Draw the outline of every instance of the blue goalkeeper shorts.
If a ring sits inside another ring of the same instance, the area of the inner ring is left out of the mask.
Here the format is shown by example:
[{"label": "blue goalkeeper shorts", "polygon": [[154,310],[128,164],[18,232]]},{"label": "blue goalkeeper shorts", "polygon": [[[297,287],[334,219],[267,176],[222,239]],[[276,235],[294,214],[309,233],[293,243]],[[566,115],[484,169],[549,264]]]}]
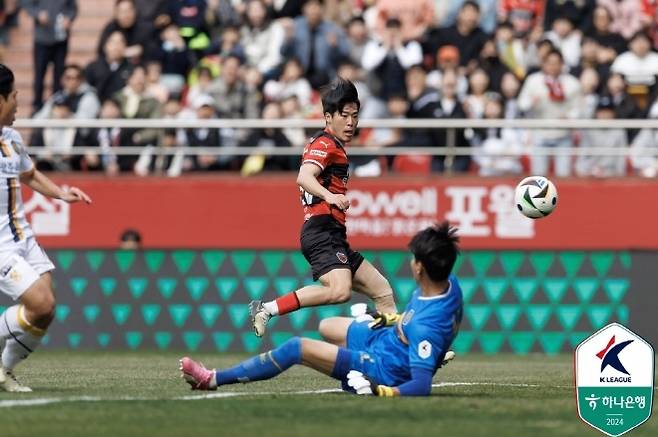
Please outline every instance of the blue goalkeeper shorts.
[{"label": "blue goalkeeper shorts", "polygon": [[360,322],[353,321],[348,329],[346,343],[346,348],[350,353],[350,369],[359,371],[381,384],[382,382],[381,373],[376,355],[368,350],[371,340],[378,334],[368,327],[368,321]]}]

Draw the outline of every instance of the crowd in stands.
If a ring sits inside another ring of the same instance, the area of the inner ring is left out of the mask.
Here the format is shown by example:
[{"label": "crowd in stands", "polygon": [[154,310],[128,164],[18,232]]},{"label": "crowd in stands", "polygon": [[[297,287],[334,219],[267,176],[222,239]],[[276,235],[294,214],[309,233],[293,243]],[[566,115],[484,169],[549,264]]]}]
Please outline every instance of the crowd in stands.
[{"label": "crowd in stands", "polygon": [[[132,0],[116,0],[113,17],[98,34],[97,58],[86,66],[64,65],[58,46],[65,45],[76,16],[75,0],[41,1],[21,1],[35,21],[35,64],[41,77],[35,79],[34,118],[170,118],[175,119],[320,118],[319,92],[336,74],[354,81],[360,93],[362,119],[384,118],[567,119],[657,118],[658,34],[658,0]],[[637,174],[652,178],[658,171],[658,159],[652,153],[658,146],[658,130],[606,129],[583,130],[459,129],[452,136],[444,129],[374,129],[361,129],[351,147],[410,147],[410,155],[353,158],[353,173],[358,176],[377,176],[390,171],[474,172],[488,176],[531,173],[604,177]],[[44,129],[33,133],[30,145],[47,147],[52,153],[39,161],[40,168],[170,175],[192,172],[233,170],[248,175],[267,170],[295,170],[299,157],[267,156],[268,147],[304,146],[309,131],[285,128],[246,131],[235,129],[111,129]],[[568,146],[632,148],[631,159],[620,156],[558,156],[553,159],[529,152],[535,148]],[[157,148],[237,146],[258,146],[260,150],[249,157],[158,155]],[[450,140],[458,147],[479,148],[474,155],[425,158],[411,154],[412,147],[446,146]],[[55,64],[56,91],[42,102],[43,75],[49,62]],[[138,156],[118,156],[111,152],[120,146],[142,146],[145,152]],[[99,152],[75,157],[66,152],[73,146],[96,146]],[[514,153],[528,151],[526,160]]]}]

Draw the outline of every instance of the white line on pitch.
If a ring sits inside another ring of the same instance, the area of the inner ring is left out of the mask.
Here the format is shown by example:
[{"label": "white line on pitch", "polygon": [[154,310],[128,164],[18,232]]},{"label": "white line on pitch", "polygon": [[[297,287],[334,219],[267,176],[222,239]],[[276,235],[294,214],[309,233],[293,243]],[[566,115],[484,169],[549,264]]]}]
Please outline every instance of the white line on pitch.
[{"label": "white line on pitch", "polygon": [[[215,399],[244,396],[298,395],[336,393],[342,392],[342,390],[337,388],[328,389],[273,392],[275,391],[261,392],[224,392],[224,391],[183,396],[171,398],[137,397],[97,397],[93,396],[38,398],[0,400],[0,408],[6,408],[22,406],[37,406],[61,403],[82,402],[93,402],[132,401],[193,400]],[[545,386],[537,384],[511,383],[481,382],[441,382],[443,383],[433,384],[434,388],[448,387],[471,386],[511,387],[528,388],[545,387],[548,388],[572,388],[572,386]]]}]

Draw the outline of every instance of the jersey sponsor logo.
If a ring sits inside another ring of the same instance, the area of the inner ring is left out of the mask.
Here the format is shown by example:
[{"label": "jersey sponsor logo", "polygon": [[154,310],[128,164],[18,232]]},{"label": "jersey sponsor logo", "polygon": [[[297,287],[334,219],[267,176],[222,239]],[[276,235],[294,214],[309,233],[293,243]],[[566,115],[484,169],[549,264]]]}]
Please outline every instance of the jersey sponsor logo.
[{"label": "jersey sponsor logo", "polygon": [[404,316],[402,320],[402,325],[406,326],[411,320],[415,312],[412,308],[410,311],[404,313]]},{"label": "jersey sponsor logo", "polygon": [[429,358],[431,356],[432,352],[432,346],[430,342],[426,340],[424,340],[419,343],[418,348],[418,354],[420,358],[425,359]]},{"label": "jersey sponsor logo", "polygon": [[11,262],[1,268],[0,269],[0,275],[6,278],[14,266],[15,264],[15,262]]},{"label": "jersey sponsor logo", "polygon": [[328,153],[324,151],[313,149],[314,150],[310,150],[309,154],[313,156],[318,156],[324,158],[328,156]]},{"label": "jersey sponsor logo", "polygon": [[337,252],[336,255],[339,261],[344,264],[347,263],[348,259],[346,255],[345,254],[341,252]]}]

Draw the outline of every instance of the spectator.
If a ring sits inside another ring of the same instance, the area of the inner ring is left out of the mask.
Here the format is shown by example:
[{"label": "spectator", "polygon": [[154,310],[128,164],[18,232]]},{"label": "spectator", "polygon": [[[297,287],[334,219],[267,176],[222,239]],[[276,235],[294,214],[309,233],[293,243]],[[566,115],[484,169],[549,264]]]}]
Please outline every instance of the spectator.
[{"label": "spectator", "polygon": [[651,19],[643,13],[642,0],[598,0],[598,6],[606,9],[610,14],[612,21],[609,28],[611,32],[617,33],[626,39],[630,39],[635,33],[650,25]]},{"label": "spectator", "polygon": [[220,77],[214,80],[208,89],[208,93],[214,98],[216,107],[222,117],[231,118],[259,118],[260,97],[256,90],[249,89],[240,76],[240,58],[231,55],[225,59],[223,63]]},{"label": "spectator", "polygon": [[[107,176],[113,176],[119,173],[120,169],[118,163],[118,159],[114,149],[120,147],[126,134],[120,127],[113,127],[111,128],[101,128],[96,131],[94,138],[96,139],[101,157],[101,162]],[[101,106],[100,118],[104,120],[121,118],[121,109],[117,101],[110,99],[106,99]]]},{"label": "spectator", "polygon": [[55,100],[61,97],[65,98],[72,113],[70,118],[85,119],[89,119],[96,118],[100,110],[100,103],[95,91],[90,85],[85,82],[82,68],[76,64],[70,64],[65,67],[61,80],[61,90],[56,92],[45,102],[43,107],[32,117],[36,119],[47,119],[51,117],[53,107]]},{"label": "spectator", "polygon": [[568,20],[573,24],[574,28],[580,29],[584,33],[590,32],[592,28],[592,17],[596,4],[597,0],[546,0],[544,24],[544,29],[548,31],[553,28],[553,22],[558,18],[563,18]]},{"label": "spectator", "polygon": [[184,100],[186,107],[192,107],[192,103],[201,95],[208,94],[215,78],[215,76],[209,67],[202,66],[197,69],[196,82],[188,88],[186,96]]},{"label": "spectator", "polygon": [[162,82],[162,78],[161,74],[162,70],[162,65],[156,61],[149,61],[145,63],[146,77],[146,93],[157,99],[162,105],[169,99],[169,91]]},{"label": "spectator", "polygon": [[[293,170],[299,167],[299,159],[294,155],[286,156],[267,156],[267,151],[277,147],[291,147],[291,143],[282,130],[278,128],[267,128],[263,129],[254,129],[240,145],[244,147],[255,147],[258,149],[246,158],[241,167],[241,175],[248,176],[265,171],[288,171]],[[263,109],[261,118],[265,120],[274,120],[282,118],[282,113],[281,108],[278,102],[269,102]]]},{"label": "spectator", "polygon": [[[442,85],[443,72],[449,70],[456,70],[459,65],[459,51],[455,46],[447,45],[442,47],[437,51],[436,60],[436,68],[431,71],[427,75],[427,85],[438,90],[441,89]],[[457,93],[460,99],[464,98],[468,92],[469,85],[466,76],[462,74],[458,74]]]},{"label": "spectator", "polygon": [[260,73],[269,79],[275,76],[275,73],[282,61],[281,52],[281,48],[283,44],[284,32],[280,24],[272,21],[270,13],[264,1],[265,0],[249,0],[246,5],[246,21],[241,30],[241,42],[244,48],[248,64],[257,67]]},{"label": "spectator", "polygon": [[155,57],[162,66],[162,71],[161,82],[167,88],[170,93],[180,93],[185,85],[186,76],[192,64],[192,56],[180,34],[180,29],[174,24],[170,24],[164,28],[161,34],[162,41],[160,48]]},{"label": "spectator", "polygon": [[[293,58],[286,61],[281,76],[278,80],[270,80],[266,82],[263,91],[266,98],[270,100],[279,101],[291,95],[295,95],[302,106],[306,106],[310,103],[312,90],[308,81],[302,74],[302,67],[298,60]],[[275,109],[271,108],[268,114],[273,113]]]},{"label": "spectator", "polygon": [[599,62],[606,64],[611,64],[617,56],[627,50],[627,44],[624,38],[619,33],[611,31],[611,25],[613,18],[609,10],[602,6],[595,7],[593,18],[593,30],[588,34],[600,44],[599,55]]},{"label": "spectator", "polygon": [[357,65],[361,65],[361,60],[363,57],[363,53],[367,44],[371,39],[363,17],[357,16],[350,20],[347,26],[347,37],[349,41],[349,59]]},{"label": "spectator", "polygon": [[622,74],[628,85],[636,85],[644,88],[644,93],[648,94],[648,87],[655,85],[655,79],[658,74],[658,53],[651,50],[651,44],[647,34],[641,31],[635,34],[629,42],[630,50],[618,56],[613,63],[611,67],[611,72]]},{"label": "spectator", "polygon": [[568,67],[573,68],[580,64],[580,47],[582,34],[573,24],[570,20],[564,17],[556,17],[553,21],[550,31],[546,33],[545,37],[550,40],[553,44],[562,54],[565,62]]},{"label": "spectator", "polygon": [[[642,129],[634,138],[632,141],[631,163],[634,169],[639,175],[652,178],[657,176],[658,172],[658,155],[656,152],[658,149],[658,143],[657,139],[658,130],[654,129]],[[648,119],[654,119],[658,118],[658,98],[655,98],[647,113]]]},{"label": "spectator", "polygon": [[514,119],[521,118],[521,112],[518,103],[518,95],[520,90],[521,84],[517,77],[508,71],[503,77],[501,81],[501,92],[503,99],[503,118],[508,119]]},{"label": "spectator", "polygon": [[[623,78],[620,74],[612,73],[607,81],[601,98],[608,97],[612,100],[615,112],[615,118],[620,119],[634,119],[644,116],[644,112],[638,106],[635,100],[626,90],[626,85]],[[634,129],[628,129],[626,130],[629,141],[633,140],[640,130]]]},{"label": "spectator", "polygon": [[[44,171],[68,171],[72,169],[72,162],[71,149],[75,146],[81,145],[75,128],[45,128],[43,131],[43,144],[45,154],[39,156],[37,160],[37,169]],[[72,112],[65,96],[60,93],[55,98],[51,100],[51,107],[50,118],[57,120],[72,119]],[[78,140],[76,144],[76,136]]]},{"label": "spectator", "polygon": [[77,14],[77,0],[25,0],[23,4],[27,12],[34,20],[34,42],[33,51],[34,73],[33,96],[33,111],[40,109],[43,102],[44,80],[48,66],[53,64],[53,92],[60,91],[60,84],[66,60],[71,26]]},{"label": "spectator", "polygon": [[245,48],[243,47],[240,35],[240,26],[227,25],[222,30],[220,39],[213,45],[210,51],[219,55],[220,59],[224,59],[229,56],[237,56],[243,64],[246,60]]},{"label": "spectator", "polygon": [[[519,97],[519,107],[528,117],[543,119],[574,119],[580,117],[582,109],[581,89],[578,80],[571,75],[563,73],[563,58],[559,51],[554,49],[547,56],[542,67],[542,71],[531,75],[526,79]],[[571,132],[566,129],[552,129],[550,130],[536,130],[533,134],[534,148],[539,149],[550,147],[573,147]],[[560,177],[570,176],[571,171],[571,155],[560,155],[555,157],[555,174]],[[536,174],[547,174],[549,162],[548,156],[533,153],[531,161],[531,173]]]},{"label": "spectator", "polygon": [[[475,130],[470,144],[480,150],[474,156],[474,160],[479,165],[479,176],[507,176],[520,174],[523,170],[520,160],[520,156],[523,150],[523,146],[521,134],[517,129],[505,128],[484,128]],[[500,119],[503,115],[503,108],[500,99],[488,99],[485,104],[484,119]]]},{"label": "spectator", "polygon": [[148,22],[139,21],[134,0],[117,0],[115,4],[113,18],[104,28],[99,39],[98,48],[99,55],[101,54],[109,37],[116,31],[123,33],[126,43],[126,47],[124,56],[133,63],[139,63],[145,53],[152,53],[155,48],[155,30],[152,24]]},{"label": "spectator", "polygon": [[[579,155],[577,159],[575,168],[577,176],[584,177],[590,176],[597,177],[608,177],[623,176],[625,173],[625,156]],[[612,129],[586,129],[582,131],[580,146],[582,148],[598,147],[621,148],[626,148],[628,144],[627,136],[625,130],[620,128]],[[608,96],[600,99],[595,111],[595,118],[599,120],[610,120],[615,118],[615,108],[612,101]]]},{"label": "spectator", "polygon": [[200,59],[211,47],[210,29],[207,25],[206,18],[207,5],[206,0],[169,0],[169,13],[172,23],[176,24],[180,29],[180,33],[186,42],[187,47]]},{"label": "spectator", "polygon": [[490,83],[490,79],[485,70],[479,68],[474,70],[469,77],[469,93],[464,100],[463,105],[467,118],[473,118],[478,119],[483,118],[486,101],[488,100],[486,93]]},{"label": "spectator", "polygon": [[[588,66],[587,68],[583,69],[579,79],[580,81],[583,97],[583,108],[582,117],[590,119],[595,117],[599,103],[599,95],[597,91],[600,84],[600,79],[596,70]],[[614,106],[611,101],[611,107],[614,111]]]},{"label": "spectator", "polygon": [[285,22],[285,41],[282,47],[282,53],[285,58],[295,58],[299,59],[304,69],[304,74],[313,88],[317,89],[329,82],[330,77],[334,77],[339,60],[349,54],[349,45],[342,30],[338,26],[331,22],[323,19],[323,5],[321,0],[308,0],[303,7],[303,16],[295,18],[294,23]]},{"label": "spectator", "polygon": [[509,22],[517,34],[521,35],[525,35],[529,33],[531,29],[538,25],[542,25],[545,4],[545,0],[498,0],[498,22]]},{"label": "spectator", "polygon": [[169,0],[134,0],[135,6],[138,13],[138,21],[145,22],[152,24],[158,31],[162,30],[171,23],[171,18],[169,14]]},{"label": "spectator", "polygon": [[514,30],[508,22],[501,22],[497,28],[495,33],[494,40],[489,42],[494,44],[499,59],[506,68],[511,71],[520,79],[525,78],[528,67],[527,52],[528,43],[524,39],[516,37]]},{"label": "spectator", "polygon": [[[159,118],[161,111],[161,105],[156,99],[147,93],[146,71],[143,66],[137,65],[132,70],[128,79],[126,86],[113,97],[118,103],[121,110],[121,114],[123,118],[132,119],[138,119]],[[122,133],[126,134],[122,139],[121,146],[141,147],[152,146],[156,146],[159,133],[158,129],[150,128],[143,128],[139,129],[125,129]],[[148,163],[143,166],[137,166],[137,156],[123,155],[118,157],[118,165],[122,171],[134,171],[139,174],[143,174]]]},{"label": "spectator", "polygon": [[[223,146],[223,141],[221,131],[217,128],[188,128],[183,130],[180,139],[180,144],[184,146],[213,149]],[[233,160],[235,159],[231,156],[221,156],[206,154],[198,154],[187,158],[183,168],[187,171],[205,171],[234,169]],[[193,104],[195,112],[193,118],[197,120],[207,120],[216,119],[218,115],[215,108],[215,101],[210,95],[201,95],[194,100]]]},{"label": "spectator", "polygon": [[3,62],[6,50],[9,43],[9,33],[11,28],[16,20],[16,18],[19,8],[19,0],[3,0],[0,4],[0,62]]},{"label": "spectator", "polygon": [[[461,9],[466,2],[463,0],[435,0],[436,15],[438,16],[438,22],[439,26],[444,27],[452,26],[458,18]],[[473,0],[472,2],[477,5],[480,11],[479,25],[486,33],[493,33],[496,27],[497,17],[497,0]]]},{"label": "spectator", "polygon": [[[428,119],[440,117],[440,102],[441,96],[438,90],[427,85],[427,75],[425,71],[421,66],[417,65],[408,70],[406,76],[406,85],[408,92],[408,101],[406,116],[410,119]],[[409,147],[432,147],[445,145],[441,142],[444,139],[439,136],[440,131],[433,129],[420,129],[404,130],[400,130],[400,144]],[[391,105],[389,101],[389,112],[392,112]]]},{"label": "spectator", "polygon": [[120,237],[119,250],[141,250],[142,246],[142,238],[140,232],[134,229],[130,228],[123,231]]},{"label": "spectator", "polygon": [[581,73],[586,69],[590,68],[595,70],[601,79],[601,82],[605,82],[609,74],[610,69],[610,65],[604,62],[600,62],[600,55],[602,48],[594,38],[590,37],[584,37],[581,44],[581,60],[579,65],[573,68],[570,68],[569,72],[576,77],[580,77]]},{"label": "spectator", "polygon": [[[467,118],[464,110],[457,96],[457,92],[458,76],[456,70],[445,70],[443,76],[441,87],[441,98],[439,104],[434,113],[436,118],[451,119],[449,118],[460,119]],[[464,172],[468,170],[470,165],[471,156],[461,156],[451,157],[446,164],[446,156],[434,156],[432,160],[432,170],[438,172],[443,172],[447,167],[456,172]],[[436,146],[442,147],[451,146],[448,143],[448,129],[436,129]],[[467,147],[468,143],[465,138],[463,129],[456,128],[454,137],[457,147]]]},{"label": "spectator", "polygon": [[[238,26],[242,24],[240,16],[244,11],[244,2],[232,2],[232,0],[207,0],[207,7],[205,16],[206,24],[210,31],[210,36],[211,40],[215,40],[219,37],[221,30],[226,26]],[[241,11],[237,11],[233,4],[236,3],[236,7],[241,8]]]},{"label": "spectator", "polygon": [[435,17],[433,0],[408,0],[404,1],[394,0],[378,0],[373,8],[374,21],[373,26],[375,36],[380,39],[385,37],[387,23],[391,19],[395,19],[399,20],[402,39],[405,41],[418,40],[425,34],[429,26],[433,25],[435,21]]},{"label": "spectator", "polygon": [[[294,94],[284,99],[280,102],[282,113],[282,118],[291,119],[301,119],[304,115],[302,111],[297,98]],[[308,138],[303,128],[284,127],[283,130],[284,135],[290,140],[293,146],[298,147],[303,147],[307,141]]]},{"label": "spectator", "polygon": [[658,174],[658,130],[655,129],[643,128],[633,141],[631,148],[631,164],[633,169],[641,176],[649,178],[655,178]]},{"label": "spectator", "polygon": [[125,38],[121,32],[117,31],[109,35],[105,42],[102,54],[94,61],[86,67],[85,72],[86,81],[90,85],[95,88],[101,102],[103,102],[125,86],[128,77],[130,73],[131,66],[125,58],[126,43]]},{"label": "spectator", "polygon": [[446,45],[451,45],[458,48],[460,55],[460,65],[472,69],[475,67],[476,61],[485,43],[490,38],[478,25],[480,18],[480,8],[478,4],[471,0],[466,0],[461,7],[455,24],[448,27],[436,29],[430,32],[427,39],[425,53],[432,54],[436,53],[439,48]]},{"label": "spectator", "polygon": [[509,70],[505,64],[501,61],[498,50],[494,41],[495,40],[490,40],[485,43],[479,57],[478,67],[483,70],[489,79],[488,91],[489,90],[499,93],[500,91],[500,85],[503,75]]},{"label": "spectator", "polygon": [[385,101],[392,95],[405,94],[405,71],[412,66],[422,62],[422,49],[419,43],[415,41],[403,42],[399,19],[391,18],[387,23],[381,42],[371,41],[365,46],[362,63],[363,67],[371,76],[373,82],[376,77],[379,81],[377,90],[373,89],[374,94],[379,98]]}]

